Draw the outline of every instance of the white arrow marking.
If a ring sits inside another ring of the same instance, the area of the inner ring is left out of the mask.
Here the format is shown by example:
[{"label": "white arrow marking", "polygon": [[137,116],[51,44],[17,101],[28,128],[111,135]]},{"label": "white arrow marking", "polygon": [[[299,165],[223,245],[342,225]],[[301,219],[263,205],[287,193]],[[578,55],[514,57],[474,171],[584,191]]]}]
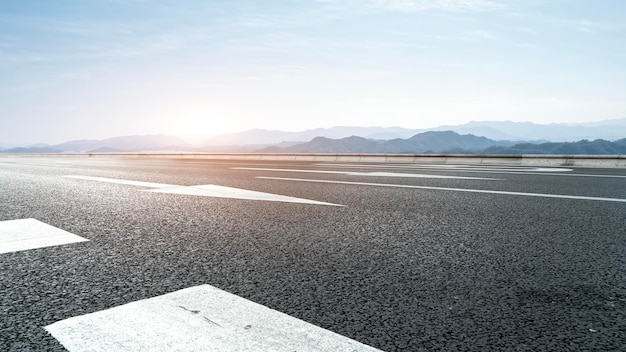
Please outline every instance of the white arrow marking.
[{"label": "white arrow marking", "polygon": [[80,242],[89,241],[86,239],[55,227],[34,219],[21,219],[17,220],[0,221],[0,254],[39,248]]},{"label": "white arrow marking", "polygon": [[225,352],[269,351],[284,352],[327,352],[374,352],[379,350],[227,292],[209,285],[200,285],[152,298],[134,302],[102,311],[63,320],[44,327],[70,352],[97,351],[107,352],[130,351],[202,351]]},{"label": "white arrow marking", "polygon": [[264,171],[283,172],[310,173],[339,174],[353,176],[380,177],[393,177],[416,178],[446,179],[482,180],[502,180],[500,179],[490,178],[472,177],[452,176],[425,174],[405,173],[385,172],[361,172],[339,171],[318,170],[296,169],[281,169],[263,168],[241,167],[236,167],[231,169],[244,170]]},{"label": "white arrow marking", "polygon": [[98,177],[89,176],[73,175],[67,175],[63,177],[78,179],[103,182],[118,184],[130,185],[151,188],[166,188],[179,187],[176,185],[165,184],[157,183],[147,182],[127,180],[117,179]]},{"label": "white arrow marking", "polygon": [[320,205],[343,206],[343,205],[336,204],[312,200],[287,196],[248,190],[222,186],[214,185],[183,186],[146,182],[86,176],[74,175],[68,175],[63,177],[78,179],[129,185],[151,188],[156,188],[152,190],[147,190],[147,192],[200,196],[237,199],[283,202]]}]

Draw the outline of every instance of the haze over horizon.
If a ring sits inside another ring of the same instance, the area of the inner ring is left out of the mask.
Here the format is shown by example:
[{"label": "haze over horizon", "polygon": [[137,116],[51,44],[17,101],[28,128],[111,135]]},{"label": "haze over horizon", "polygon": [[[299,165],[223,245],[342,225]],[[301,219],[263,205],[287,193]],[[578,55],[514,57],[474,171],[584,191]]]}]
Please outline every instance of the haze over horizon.
[{"label": "haze over horizon", "polygon": [[79,139],[96,139],[135,134],[215,134],[259,128],[291,131],[338,126],[398,126],[412,129],[461,124],[474,120],[525,121],[543,124],[589,122],[626,117],[626,1],[544,0],[518,1],[480,0],[419,0],[215,1],[65,0],[0,2],[0,116],[0,143],[57,143]]}]

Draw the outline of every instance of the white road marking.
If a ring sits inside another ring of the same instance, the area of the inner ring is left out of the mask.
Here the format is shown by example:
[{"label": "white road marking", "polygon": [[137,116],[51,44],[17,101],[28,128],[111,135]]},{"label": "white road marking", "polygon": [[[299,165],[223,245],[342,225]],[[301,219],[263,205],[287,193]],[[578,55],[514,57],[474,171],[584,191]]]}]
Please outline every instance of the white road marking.
[{"label": "white road marking", "polygon": [[527,166],[505,166],[483,165],[455,164],[329,164],[319,163],[313,165],[331,167],[336,166],[348,168],[369,168],[374,167],[410,169],[433,169],[454,171],[478,170],[483,171],[497,171],[544,172],[570,172],[574,169],[566,168],[529,167]]},{"label": "white road marking", "polygon": [[318,205],[343,206],[343,205],[336,204],[300,198],[236,188],[214,185],[183,186],[157,183],[136,181],[98,177],[87,176],[67,175],[66,177],[70,178],[94,181],[137,186],[151,188],[156,188],[152,190],[145,190],[148,192],[187,195],[201,196],[223,198],[253,200],[283,202]]},{"label": "white road marking", "polygon": [[131,351],[180,351],[247,352],[251,351],[304,352],[323,351],[368,352],[381,351],[374,348],[235,295],[209,285],[200,285],[153,298],[137,301],[109,309],[60,321],[45,327],[69,352],[97,351],[106,352]]},{"label": "white road marking", "polygon": [[165,193],[176,194],[214,197],[221,198],[231,198],[252,200],[271,201],[321,205],[342,206],[342,205],[335,204],[299,198],[248,190],[222,186],[214,185],[200,185],[196,186],[185,186],[170,188],[162,188],[154,190],[148,190],[147,192]]},{"label": "white road marking", "polygon": [[22,219],[16,220],[0,221],[0,254],[39,248],[80,242],[89,241],[86,239],[42,222],[32,218],[30,219]]},{"label": "white road marking", "polygon": [[294,178],[266,177],[260,176],[255,178],[264,179],[301,182],[324,183],[354,185],[373,186],[402,188],[449,191],[491,194],[520,196],[567,199],[586,200],[614,202],[622,202],[626,203],[626,199],[618,198],[591,197],[585,196],[562,195],[556,194],[529,193],[523,192],[500,191],[492,190],[468,189],[459,188],[439,187],[392,184],[369,183],[363,182],[336,181],[326,180],[302,179]]},{"label": "white road marking", "polygon": [[502,171],[496,171],[500,169],[483,169],[477,168],[473,169],[463,168],[451,168],[446,165],[442,165],[438,167],[431,165],[425,167],[412,165],[377,165],[369,164],[371,165],[359,164],[355,165],[345,164],[313,164],[315,165],[331,167],[335,167],[353,169],[371,168],[392,169],[413,169],[417,170],[421,169],[442,171],[447,172],[477,173],[496,174],[538,175],[543,176],[584,177],[607,178],[626,178],[625,175],[586,174],[556,173],[551,171],[571,172],[574,169],[554,168],[535,168],[532,170],[518,169],[521,171],[511,171],[515,169],[504,168]]},{"label": "white road marking", "polygon": [[445,179],[454,179],[477,180],[500,180],[493,178],[465,177],[457,176],[450,176],[426,174],[403,173],[385,172],[360,172],[338,171],[318,170],[296,169],[284,169],[241,167],[235,167],[231,169],[242,170],[262,171],[281,172],[310,173],[333,174],[337,174],[353,176],[385,177],[395,177],[418,178]]},{"label": "white road marking", "polygon": [[151,188],[163,188],[180,187],[176,185],[174,185],[157,183],[137,181],[118,179],[107,178],[101,177],[85,176],[77,175],[67,175],[63,177],[85,180],[104,182],[118,184],[130,185]]}]

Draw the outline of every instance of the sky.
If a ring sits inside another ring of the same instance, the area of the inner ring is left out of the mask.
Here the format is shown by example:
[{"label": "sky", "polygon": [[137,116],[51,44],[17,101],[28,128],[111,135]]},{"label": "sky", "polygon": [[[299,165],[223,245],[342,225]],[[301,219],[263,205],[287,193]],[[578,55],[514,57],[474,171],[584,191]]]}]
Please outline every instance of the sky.
[{"label": "sky", "polygon": [[96,139],[135,134],[214,134],[260,128],[290,131],[337,126],[369,126],[423,128],[487,120],[528,121],[538,123],[587,122],[626,117],[626,1],[620,0],[243,0],[0,0],[0,143],[57,143],[78,139]]}]

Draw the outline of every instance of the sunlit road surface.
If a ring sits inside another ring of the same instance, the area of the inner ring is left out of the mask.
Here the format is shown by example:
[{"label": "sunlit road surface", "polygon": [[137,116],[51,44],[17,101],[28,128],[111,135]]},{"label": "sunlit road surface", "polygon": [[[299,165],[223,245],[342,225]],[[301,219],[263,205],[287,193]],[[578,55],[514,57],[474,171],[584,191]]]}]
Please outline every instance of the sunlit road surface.
[{"label": "sunlit road surface", "polygon": [[[414,164],[335,163],[92,158],[12,158],[0,157],[0,351],[54,351],[79,351],[82,342],[96,350],[113,350],[148,342],[145,351],[205,350],[215,342],[215,350],[229,350],[218,342],[257,343],[261,351],[299,345],[291,350],[324,350],[322,343],[344,344],[353,350],[414,351],[497,351],[580,350],[621,351],[626,343],[626,169],[582,169]],[[310,346],[303,344],[299,326],[310,330]],[[162,332],[142,343],[142,335]]]}]

